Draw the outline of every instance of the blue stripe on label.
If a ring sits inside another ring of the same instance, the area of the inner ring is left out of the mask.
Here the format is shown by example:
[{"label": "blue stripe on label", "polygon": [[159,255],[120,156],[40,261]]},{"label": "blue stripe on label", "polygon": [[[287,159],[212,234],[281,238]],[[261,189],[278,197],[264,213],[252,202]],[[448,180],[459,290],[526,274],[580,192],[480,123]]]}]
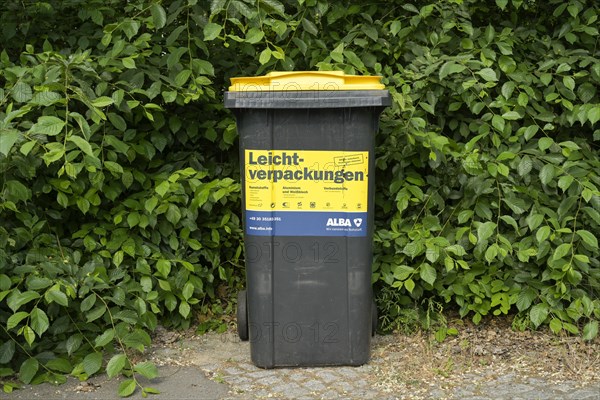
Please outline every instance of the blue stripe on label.
[{"label": "blue stripe on label", "polygon": [[339,212],[265,211],[255,211],[247,210],[245,216],[245,233],[249,235],[264,236],[349,236],[356,237],[367,236],[367,212]]}]

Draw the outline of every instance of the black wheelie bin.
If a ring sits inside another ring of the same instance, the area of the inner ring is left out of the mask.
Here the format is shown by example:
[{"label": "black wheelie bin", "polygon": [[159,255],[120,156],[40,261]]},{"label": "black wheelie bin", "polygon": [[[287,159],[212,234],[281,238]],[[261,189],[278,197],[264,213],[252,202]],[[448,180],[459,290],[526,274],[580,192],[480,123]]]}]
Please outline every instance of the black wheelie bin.
[{"label": "black wheelie bin", "polygon": [[225,94],[225,106],[235,113],[239,135],[243,194],[243,214],[247,289],[238,295],[238,333],[243,340],[250,340],[252,363],[263,368],[294,366],[359,365],[369,361],[370,341],[376,327],[376,310],[374,306],[371,282],[374,191],[374,139],[381,111],[390,104],[390,95],[376,76],[355,76],[337,72],[272,72],[265,76],[231,78],[232,84]]}]

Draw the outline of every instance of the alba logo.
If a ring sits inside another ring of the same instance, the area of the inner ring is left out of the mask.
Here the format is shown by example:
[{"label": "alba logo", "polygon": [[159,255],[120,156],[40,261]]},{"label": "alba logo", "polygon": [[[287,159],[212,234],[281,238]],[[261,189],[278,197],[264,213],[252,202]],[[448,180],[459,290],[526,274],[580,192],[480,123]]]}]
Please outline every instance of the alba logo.
[{"label": "alba logo", "polygon": [[[326,226],[337,227],[352,227],[352,224],[350,219],[342,218],[329,218],[327,221]],[[356,227],[360,227],[361,226],[363,221],[362,218],[356,218],[352,221]]]},{"label": "alba logo", "polygon": [[339,227],[350,227],[352,226],[350,220],[351,219],[339,218],[329,218],[326,224],[326,226]]}]

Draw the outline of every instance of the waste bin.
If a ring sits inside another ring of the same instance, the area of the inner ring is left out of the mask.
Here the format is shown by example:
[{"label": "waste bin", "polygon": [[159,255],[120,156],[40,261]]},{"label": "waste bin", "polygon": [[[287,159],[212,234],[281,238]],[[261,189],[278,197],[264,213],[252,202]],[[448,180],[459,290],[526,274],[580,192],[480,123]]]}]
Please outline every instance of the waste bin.
[{"label": "waste bin", "polygon": [[239,136],[243,194],[243,211],[247,288],[238,295],[238,333],[243,340],[249,339],[253,364],[261,367],[348,365],[362,365],[369,359],[371,337],[376,326],[376,309],[373,305],[371,278],[374,193],[374,140],[380,112],[391,103],[389,93],[380,82],[380,77],[346,75],[342,72],[273,72],[265,76],[232,78],[232,84],[225,94],[225,106],[232,109],[236,117]]}]

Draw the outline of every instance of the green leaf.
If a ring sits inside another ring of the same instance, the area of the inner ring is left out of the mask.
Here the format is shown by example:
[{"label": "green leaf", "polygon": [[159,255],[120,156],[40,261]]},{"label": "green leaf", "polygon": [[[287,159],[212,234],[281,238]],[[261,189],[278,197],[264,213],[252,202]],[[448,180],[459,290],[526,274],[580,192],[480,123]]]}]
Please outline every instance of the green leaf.
[{"label": "green leaf", "polygon": [[23,319],[27,318],[30,314],[29,312],[21,311],[12,315],[7,319],[6,326],[7,329],[13,329],[18,326],[18,325]]},{"label": "green leaf", "polygon": [[7,340],[1,345],[0,346],[0,365],[3,364],[8,364],[12,359],[14,355],[15,351],[15,341],[11,340]]},{"label": "green leaf", "polygon": [[164,27],[166,23],[167,19],[167,16],[165,11],[163,7],[158,3],[153,3],[150,7],[150,9],[153,21],[155,28],[160,29]]},{"label": "green leaf", "polygon": [[141,363],[137,363],[134,367],[134,371],[140,374],[146,378],[149,379],[153,379],[158,377],[158,370],[155,364],[151,362],[139,362]]},{"label": "green leaf", "polygon": [[378,37],[378,32],[374,25],[363,24],[361,27],[362,32],[369,38],[373,41],[377,41]]},{"label": "green leaf", "polygon": [[111,172],[119,175],[123,173],[124,171],[122,167],[122,166],[115,162],[111,161],[104,161],[104,167]]},{"label": "green leaf", "polygon": [[549,237],[551,230],[551,229],[548,225],[541,227],[536,233],[536,240],[540,243],[547,239]]},{"label": "green leaf", "polygon": [[30,291],[22,292],[14,291],[7,300],[7,304],[10,309],[15,312],[23,305],[28,303],[31,301],[39,298],[40,294],[34,291]]},{"label": "green leaf", "polygon": [[125,143],[114,136],[112,135],[106,135],[104,138],[104,143],[112,147],[118,152],[124,154],[126,154],[130,148],[130,146]]},{"label": "green leaf", "polygon": [[570,71],[572,68],[569,64],[565,63],[561,63],[558,67],[556,71],[557,74],[561,74],[559,73]]},{"label": "green leaf", "polygon": [[552,138],[546,137],[542,137],[538,142],[538,146],[541,151],[543,151],[549,148],[554,144],[554,140]]},{"label": "green leaf", "polygon": [[594,234],[586,230],[577,230],[577,233],[583,240],[587,245],[595,249],[598,249],[598,240]]},{"label": "green leaf", "polygon": [[180,316],[181,314],[184,318],[188,318],[189,314],[190,314],[191,308],[189,304],[185,301],[181,301],[178,309]]},{"label": "green leaf", "polygon": [[497,226],[496,223],[492,222],[484,222],[486,223],[481,223],[478,228],[477,231],[478,242],[482,242],[488,239],[493,233]]},{"label": "green leaf", "polygon": [[95,347],[103,347],[112,342],[115,336],[115,332],[112,328],[103,332],[103,333],[96,337],[95,342]]},{"label": "green leaf", "polygon": [[[0,291],[8,291],[12,285],[12,281],[10,277],[5,274],[0,274]],[[29,281],[28,283],[28,288],[33,290],[37,290],[34,288],[30,287],[31,283]]]},{"label": "green leaf", "polygon": [[539,128],[537,125],[531,125],[527,127],[524,132],[524,137],[527,141],[534,137],[537,132],[538,132]]},{"label": "green leaf", "polygon": [[121,353],[113,356],[109,361],[106,368],[106,372],[109,378],[113,378],[122,371],[126,364],[127,358],[125,354]]},{"label": "green leaf", "polygon": [[55,372],[57,371],[66,374],[68,374],[73,371],[73,367],[72,365],[67,359],[63,358],[55,358],[46,362],[45,367]]},{"label": "green leaf", "polygon": [[496,0],[496,5],[503,11],[504,11],[508,3],[508,0]]},{"label": "green leaf", "polygon": [[65,121],[56,117],[52,116],[42,116],[38,118],[37,123],[33,125],[31,129],[31,133],[41,134],[49,136],[55,136],[59,134],[63,129],[65,125]]},{"label": "green leaf", "polygon": [[554,166],[551,164],[547,164],[540,170],[539,177],[542,184],[547,185],[553,180],[554,176]]},{"label": "green leaf", "polygon": [[565,76],[564,78],[563,76],[563,83],[567,89],[573,91],[575,87],[575,82],[573,78],[569,76]]},{"label": "green leaf", "polygon": [[516,221],[512,216],[508,215],[504,215],[500,217],[500,219],[514,228],[515,232],[517,232],[520,230]]},{"label": "green leaf", "polygon": [[49,320],[45,312],[37,307],[33,307],[35,308],[31,311],[30,318],[30,325],[32,329],[36,332],[40,338],[44,332],[49,328]]},{"label": "green leaf", "polygon": [[29,384],[33,379],[37,373],[39,368],[39,363],[37,359],[33,358],[29,358],[24,362],[21,365],[19,372],[19,376],[20,380],[26,384]]},{"label": "green leaf", "polygon": [[533,163],[530,157],[526,155],[520,161],[517,169],[518,173],[520,176],[524,176],[528,174],[532,169],[533,165]]},{"label": "green leaf", "polygon": [[0,129],[0,152],[6,156],[7,156],[14,145],[21,135],[19,131],[12,129]]},{"label": "green leaf", "polygon": [[67,351],[68,355],[72,355],[74,352],[78,350],[81,345],[83,340],[81,334],[76,334],[71,336],[67,339],[66,346]]},{"label": "green leaf", "polygon": [[587,114],[587,118],[593,126],[594,125],[600,120],[600,106],[596,106],[594,107],[589,109],[588,113]]},{"label": "green leaf", "polygon": [[180,87],[184,85],[188,80],[191,75],[192,71],[188,69],[183,69],[185,70],[180,71],[175,78],[174,81],[175,84]]},{"label": "green leaf", "polygon": [[509,82],[504,83],[501,89],[501,92],[503,96],[507,99],[509,99],[512,95],[516,87],[515,83],[511,81],[507,81]]},{"label": "green leaf", "polygon": [[509,167],[504,164],[501,163],[497,165],[498,172],[502,175],[508,177],[510,171]]},{"label": "green leaf", "polygon": [[319,35],[318,34],[318,30],[315,24],[311,21],[305,18],[303,19],[302,20],[302,25],[305,31],[306,31],[312,35],[315,36]]},{"label": "green leaf", "polygon": [[222,26],[215,23],[209,22],[204,28],[203,32],[204,34],[204,40],[207,41],[211,41],[218,37],[218,36],[221,32],[222,28]]},{"label": "green leaf", "polygon": [[440,344],[441,343],[446,339],[447,335],[447,329],[445,328],[441,328],[436,331],[435,336],[436,342],[437,340]]},{"label": "green leaf", "polygon": [[485,68],[476,72],[477,75],[481,76],[484,80],[488,82],[493,81],[497,81],[498,79],[496,74],[494,70],[490,68]]},{"label": "green leaf", "polygon": [[444,63],[440,69],[439,72],[439,79],[442,80],[448,76],[453,74],[463,72],[466,68],[466,66],[460,64],[456,64],[456,63],[452,61],[447,61],[449,62]]},{"label": "green leaf", "polygon": [[186,301],[190,299],[194,292],[194,286],[189,282],[187,282],[184,286],[182,291],[182,295]]},{"label": "green leaf", "polygon": [[579,328],[575,325],[563,321],[563,329],[564,329],[568,332],[572,333],[574,335],[578,335],[579,333]]},{"label": "green leaf", "polygon": [[174,102],[177,98],[177,91],[163,91],[161,94],[165,102],[168,103]]},{"label": "green leaf", "polygon": [[136,384],[134,380],[132,379],[128,379],[124,381],[119,385],[118,392],[119,396],[123,397],[127,397],[133,394],[136,388]]},{"label": "green leaf", "polygon": [[150,212],[151,214],[158,204],[158,198],[157,198],[154,196],[145,201],[144,206],[145,209],[149,214]]},{"label": "green leaf", "polygon": [[531,306],[532,302],[537,296],[537,292],[530,288],[529,289],[521,290],[518,295],[517,303],[516,304],[518,310],[522,312],[526,310]]},{"label": "green leaf", "polygon": [[91,104],[96,107],[101,108],[106,107],[114,103],[114,101],[111,97],[105,96],[101,96],[91,101]]},{"label": "green leaf", "polygon": [[276,46],[275,45],[276,49],[272,51],[272,56],[277,59],[282,60],[286,59],[285,58],[285,54],[283,49]]},{"label": "green leaf", "polygon": [[94,352],[87,355],[82,362],[85,373],[89,376],[91,376],[100,370],[102,365],[102,353],[98,352]]},{"label": "green leaf", "polygon": [[138,33],[140,25],[139,24],[136,20],[130,19],[124,19],[120,24],[120,26],[123,31],[130,40]]},{"label": "green leaf", "polygon": [[414,273],[414,268],[404,265],[397,265],[392,268],[393,274],[395,279],[400,280],[404,280],[406,279]]},{"label": "green leaf", "polygon": [[404,287],[410,292],[408,293],[412,293],[415,287],[415,282],[411,279],[407,279],[407,280],[402,283],[404,283]]},{"label": "green leaf", "polygon": [[555,334],[559,334],[562,330],[562,323],[558,318],[554,318],[550,321],[549,326],[551,331]]},{"label": "green leaf", "polygon": [[113,256],[113,262],[116,267],[119,267],[123,261],[124,259],[124,251],[120,250],[116,252],[115,252]]},{"label": "green leaf", "polygon": [[[31,140],[21,145],[20,150],[20,151],[23,155],[27,156],[35,146],[37,143],[37,141],[35,140]],[[0,144],[1,146],[1,142]]]},{"label": "green leaf", "polygon": [[578,86],[577,93],[579,97],[583,103],[587,103],[591,101],[594,97],[596,94],[596,88],[593,84],[589,82],[586,82]]},{"label": "green leaf", "polygon": [[267,12],[279,14],[281,16],[285,16],[285,10],[284,6],[280,1],[276,0],[261,0],[261,7],[267,8]]},{"label": "green leaf", "polygon": [[161,275],[166,278],[169,274],[171,270],[171,263],[169,260],[163,259],[159,259],[156,264],[156,268]]},{"label": "green leaf", "polygon": [[537,214],[532,214],[525,219],[527,220],[528,226],[531,231],[534,231],[537,227],[541,225],[541,224],[544,220],[544,216],[541,214],[539,214],[535,213]]},{"label": "green leaf", "polygon": [[515,71],[516,67],[516,63],[513,58],[509,57],[505,55],[501,55],[498,60],[500,68],[504,73],[509,74]]},{"label": "green leaf", "polygon": [[81,302],[80,309],[81,312],[85,312],[92,308],[95,303],[97,298],[96,294],[91,294],[88,296]]},{"label": "green leaf", "polygon": [[423,264],[420,268],[420,278],[431,285],[434,283],[437,277],[437,273],[435,269],[435,268],[428,264]]},{"label": "green leaf", "polygon": [[494,115],[492,118],[492,126],[501,133],[504,131],[505,125],[505,121],[503,117],[499,115]]},{"label": "green leaf", "polygon": [[341,64],[344,60],[343,52],[344,48],[344,44],[342,41],[330,54],[331,58],[335,61]]},{"label": "green leaf", "polygon": [[124,67],[128,69],[134,69],[136,68],[136,64],[134,59],[131,57],[126,57],[121,60],[121,61]]},{"label": "green leaf", "polygon": [[154,388],[150,387],[144,387],[143,389],[143,393],[152,394],[159,394],[162,393],[158,390]]},{"label": "green leaf", "polygon": [[120,131],[123,132],[127,129],[127,125],[124,119],[119,115],[111,112],[112,113],[107,113],[108,120],[110,121],[112,125]]},{"label": "green leaf", "polygon": [[35,333],[31,327],[26,325],[26,326],[23,327],[23,335],[27,343],[31,346],[35,340]]},{"label": "green leaf", "polygon": [[86,314],[87,320],[87,322],[91,322],[103,316],[106,311],[106,307],[103,303]]},{"label": "green leaf", "polygon": [[522,117],[518,112],[514,111],[510,111],[505,113],[501,116],[506,120],[517,120],[522,118]]},{"label": "green leaf", "polygon": [[453,270],[455,267],[455,261],[450,257],[445,257],[444,259],[444,263],[445,267],[448,272]]},{"label": "green leaf", "polygon": [[390,32],[393,36],[397,36],[398,32],[401,30],[402,26],[402,25],[401,21],[395,20],[390,25]]},{"label": "green leaf", "polygon": [[27,84],[23,82],[17,82],[13,87],[11,91],[12,98],[17,102],[24,103],[28,102],[33,98],[33,93],[31,87]]},{"label": "green leaf", "polygon": [[[140,220],[140,214],[136,212],[132,212],[134,213],[129,213],[127,217],[127,223],[130,228],[131,228],[139,224]],[[133,243],[129,243],[127,246],[129,249],[134,249],[134,246],[135,247]],[[122,246],[123,250],[127,251],[130,255],[134,256],[131,251],[125,250],[125,244]],[[133,254],[135,251],[133,250]]]},{"label": "green leaf", "polygon": [[94,156],[94,154],[91,146],[90,143],[83,138],[78,136],[70,136],[67,140],[73,143],[86,154],[90,156]]},{"label": "green leaf", "polygon": [[542,303],[536,305],[532,307],[529,313],[530,319],[533,324],[535,328],[539,327],[546,319],[549,313],[548,305]]},{"label": "green leaf", "polygon": [[267,48],[260,53],[259,57],[259,61],[261,65],[263,65],[267,63],[271,59],[272,53],[271,49]]},{"label": "green leaf", "polygon": [[452,245],[445,248],[445,251],[452,253],[457,256],[462,257],[460,256],[464,256],[467,254],[463,246],[462,246],[458,244],[454,244],[456,245]]},{"label": "green leaf", "polygon": [[552,80],[552,74],[548,73],[542,73],[540,76],[540,81],[546,86],[548,86]]},{"label": "green leaf", "polygon": [[49,289],[45,294],[46,299],[50,302],[55,302],[60,305],[64,306],[68,306],[68,299],[65,293],[57,289]]},{"label": "green leaf", "polygon": [[261,29],[257,28],[250,28],[246,34],[246,42],[251,44],[255,44],[259,42],[263,39],[264,35],[264,33]]},{"label": "green leaf", "polygon": [[308,48],[307,43],[302,40],[296,37],[295,36],[292,40],[297,47],[301,52],[304,56],[305,55]]},{"label": "green leaf", "polygon": [[572,175],[563,175],[558,181],[558,187],[562,189],[564,193],[565,192],[566,192],[571,185],[574,179]]},{"label": "green leaf", "polygon": [[498,253],[498,246],[495,242],[487,249],[484,256],[486,261],[490,263],[497,257]]},{"label": "green leaf", "polygon": [[589,322],[584,326],[583,333],[583,339],[587,341],[591,341],[595,339],[598,335],[598,331],[599,327],[598,321],[594,320]]},{"label": "green leaf", "polygon": [[181,218],[181,213],[178,207],[172,204],[169,204],[168,209],[166,215],[167,220],[173,224],[174,226],[178,223]]},{"label": "green leaf", "polygon": [[557,247],[554,253],[552,258],[553,260],[557,260],[562,258],[569,253],[572,247],[573,246],[569,243],[563,243]]}]

